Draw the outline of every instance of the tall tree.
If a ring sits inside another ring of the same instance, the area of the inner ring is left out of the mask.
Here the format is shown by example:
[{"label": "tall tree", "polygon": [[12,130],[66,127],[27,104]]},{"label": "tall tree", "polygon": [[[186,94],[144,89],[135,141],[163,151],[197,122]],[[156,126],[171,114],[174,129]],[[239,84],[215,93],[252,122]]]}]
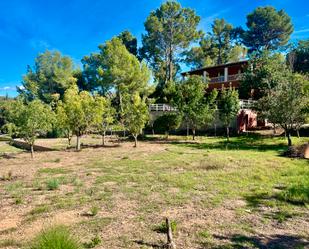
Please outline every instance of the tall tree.
[{"label": "tall tree", "polygon": [[138,56],[137,41],[136,37],[135,37],[127,30],[126,30],[122,32],[117,36],[122,42],[125,46],[129,52],[137,57]]},{"label": "tall tree", "polygon": [[309,73],[309,39],[305,40],[302,40],[298,41],[297,45],[288,53],[287,58],[288,63],[293,71],[301,73]]},{"label": "tall tree", "polygon": [[154,11],[151,12],[145,23],[146,34],[142,34],[142,41],[143,45],[141,49],[141,54],[150,64],[154,72],[155,79],[158,83],[159,94],[162,94],[162,90],[168,82],[173,82],[179,68],[179,63],[182,52],[190,46],[192,42],[196,41],[201,36],[201,32],[197,30],[200,19],[192,9],[188,8],[183,8],[177,1],[167,1]]},{"label": "tall tree", "polygon": [[137,139],[138,135],[142,133],[142,129],[144,128],[146,123],[149,119],[149,114],[148,107],[146,103],[145,98],[141,98],[138,92],[134,92],[133,94],[126,94],[124,97],[125,108],[124,113],[126,126],[128,130],[132,135],[134,137],[135,143],[134,147],[137,147]]},{"label": "tall tree", "polygon": [[265,96],[259,100],[258,105],[261,110],[262,115],[266,118],[272,123],[281,126],[285,130],[287,137],[288,142],[288,146],[292,146],[291,134],[292,130],[297,128],[301,124],[305,123],[309,116],[309,81],[304,75],[290,73],[286,76],[282,77],[278,84]]},{"label": "tall tree", "polygon": [[236,39],[236,32],[232,25],[228,23],[223,19],[216,19],[212,25],[212,31],[205,35],[200,41],[198,46],[193,47],[188,51],[184,53],[186,57],[185,61],[187,64],[196,68],[206,66],[222,64],[234,61],[238,61],[246,57],[247,51],[245,47],[239,44]]},{"label": "tall tree", "polygon": [[117,111],[120,122],[124,125],[124,111],[123,96],[128,93],[138,92],[141,97],[149,95],[150,87],[149,89],[150,71],[144,62],[140,62],[135,56],[128,51],[120,39],[116,37],[99,46],[100,50],[100,54],[92,54],[89,58],[90,60],[94,59],[96,61],[95,66],[91,69],[96,72],[96,74],[100,75],[100,83],[104,89],[109,89],[113,88],[116,92],[118,107]]},{"label": "tall tree", "polygon": [[50,106],[41,102],[40,100],[34,100],[26,104],[25,104],[21,100],[14,102],[14,106],[11,110],[10,121],[15,125],[18,136],[22,138],[29,144],[31,153],[32,159],[34,155],[34,145],[36,138],[40,135],[44,134],[52,129],[52,125],[54,122],[54,114],[52,111]]},{"label": "tall tree", "polygon": [[35,60],[35,64],[32,69],[29,65],[27,70],[27,74],[23,76],[22,88],[18,89],[19,93],[27,99],[32,100],[37,98],[41,100],[46,103],[50,103],[62,98],[65,91],[67,89],[76,83],[76,80],[73,76],[73,63],[70,57],[63,56],[57,51],[52,52],[47,50],[47,51],[39,55]]},{"label": "tall tree", "polygon": [[230,131],[229,130],[231,122],[236,118],[240,108],[238,93],[234,88],[230,87],[228,88],[222,88],[218,104],[219,114],[220,119],[224,125],[226,129],[226,134],[228,142],[229,140],[229,135]]},{"label": "tall tree", "polygon": [[253,12],[247,15],[247,22],[246,24],[248,29],[243,33],[243,41],[244,45],[248,47],[250,52],[256,51],[259,52],[263,50],[276,50],[287,43],[294,29],[292,24],[291,19],[285,11],[281,10],[277,11],[274,7],[268,6],[266,7],[260,7],[256,8]]},{"label": "tall tree", "polygon": [[187,126],[187,136],[188,134],[188,129],[191,128],[192,132],[193,140],[195,140],[195,136],[196,130],[204,125],[208,124],[213,120],[215,111],[215,102],[217,95],[217,91],[213,91],[207,98],[205,95],[206,94],[205,90],[207,87],[203,81],[202,77],[198,76],[190,76],[184,81],[178,85],[178,100],[176,100],[178,108],[182,113],[183,118]]}]

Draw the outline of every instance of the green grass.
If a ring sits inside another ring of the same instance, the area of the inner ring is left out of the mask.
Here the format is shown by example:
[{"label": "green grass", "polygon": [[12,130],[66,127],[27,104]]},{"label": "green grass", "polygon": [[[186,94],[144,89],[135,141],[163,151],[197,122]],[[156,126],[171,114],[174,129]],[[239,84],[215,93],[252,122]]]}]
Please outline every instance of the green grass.
[{"label": "green grass", "polygon": [[78,240],[70,234],[70,231],[66,228],[62,226],[56,226],[43,231],[35,238],[30,246],[30,249],[79,249],[82,247],[81,246]]},{"label": "green grass", "polygon": [[6,142],[0,141],[0,155],[6,153],[14,153],[24,151],[20,149],[13,146],[8,143],[10,142],[4,141]]},{"label": "green grass", "polygon": [[47,180],[46,185],[47,189],[50,190],[55,190],[59,189],[60,181],[58,179],[54,178],[52,179]]},{"label": "green grass", "polygon": [[[230,248],[234,245],[249,248],[255,248],[255,243],[246,235],[255,233],[255,225],[249,222],[243,224],[241,218],[249,213],[256,217],[257,222],[270,222],[281,223],[283,227],[288,221],[299,218],[308,213],[308,203],[309,169],[307,160],[286,158],[282,156],[282,152],[287,149],[285,138],[268,138],[252,135],[233,137],[229,143],[222,137],[213,138],[197,137],[199,143],[181,142],[182,137],[173,137],[164,145],[164,149],[152,152],[136,150],[132,149],[121,153],[115,149],[108,151],[108,157],[100,150],[97,154],[95,149],[90,149],[92,154],[81,162],[77,161],[76,172],[73,168],[40,168],[34,178],[31,188],[21,180],[10,182],[2,182],[6,191],[19,203],[19,195],[22,200],[27,200],[27,194],[44,195],[47,204],[42,206],[38,205],[30,212],[30,216],[38,218],[51,211],[76,209],[83,210],[92,215],[79,223],[72,225],[72,230],[80,235],[85,245],[93,246],[92,240],[98,234],[104,232],[105,227],[112,223],[118,224],[118,212],[126,212],[125,206],[129,203],[128,209],[134,214],[132,221],[143,222],[145,237],[152,236],[155,228],[164,232],[165,223],[159,223],[164,217],[158,217],[170,210],[178,210],[172,218],[178,221],[177,230],[186,232],[190,229],[194,230],[192,237],[206,248],[216,248],[216,231],[230,232],[237,231],[238,235],[230,238],[230,243],[221,248]],[[240,220],[235,223],[212,224],[212,227],[184,227],[184,222],[177,217],[185,207],[193,207],[197,210],[210,210],[223,207],[227,204],[231,205],[230,209]],[[123,248],[128,244],[133,243],[130,234],[125,234],[117,239]],[[304,139],[294,139],[295,144],[305,142]],[[100,217],[110,211],[111,217]],[[242,206],[233,206],[237,201],[241,201]],[[66,159],[61,159],[63,165]],[[58,189],[58,191],[45,191]]]}]

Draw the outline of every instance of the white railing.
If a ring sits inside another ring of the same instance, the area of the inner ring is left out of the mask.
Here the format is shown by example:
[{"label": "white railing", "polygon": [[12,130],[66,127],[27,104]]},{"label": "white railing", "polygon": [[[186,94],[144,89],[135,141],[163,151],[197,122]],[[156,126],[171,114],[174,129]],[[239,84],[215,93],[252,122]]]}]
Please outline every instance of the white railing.
[{"label": "white railing", "polygon": [[175,107],[173,107],[167,104],[150,104],[149,107],[149,111],[159,111],[168,112],[177,111],[177,108]]},{"label": "white railing", "polygon": [[[219,77],[214,77],[210,78],[210,83],[216,83],[225,82],[225,77],[223,76],[217,76]],[[244,74],[236,74],[232,75],[228,75],[227,80],[228,81],[236,81],[241,79],[241,76]]]},{"label": "white railing", "polygon": [[241,99],[240,102],[240,109],[252,109],[256,103],[256,101],[252,100],[247,100]]}]

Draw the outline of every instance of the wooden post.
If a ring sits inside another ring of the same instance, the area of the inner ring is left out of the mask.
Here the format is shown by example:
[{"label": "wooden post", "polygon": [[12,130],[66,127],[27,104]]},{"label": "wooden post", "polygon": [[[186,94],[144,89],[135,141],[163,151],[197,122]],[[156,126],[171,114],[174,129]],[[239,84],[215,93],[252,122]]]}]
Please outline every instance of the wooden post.
[{"label": "wooden post", "polygon": [[176,249],[176,246],[173,240],[172,231],[171,224],[168,218],[166,218],[167,235],[167,248],[170,249]]}]

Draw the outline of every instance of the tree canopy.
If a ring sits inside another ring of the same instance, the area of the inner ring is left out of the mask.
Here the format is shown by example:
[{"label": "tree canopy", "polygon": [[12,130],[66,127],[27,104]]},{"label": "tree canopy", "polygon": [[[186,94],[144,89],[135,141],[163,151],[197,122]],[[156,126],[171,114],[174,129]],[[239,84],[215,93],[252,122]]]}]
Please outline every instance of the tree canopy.
[{"label": "tree canopy", "polygon": [[266,118],[274,124],[280,125],[286,132],[289,146],[293,145],[292,144],[291,135],[291,131],[297,127],[305,123],[308,118],[309,114],[309,80],[305,76],[298,74],[289,73],[287,76],[281,77],[281,79],[276,86],[267,93],[267,95],[260,99],[258,103],[259,107],[264,118]]},{"label": "tree canopy", "polygon": [[178,98],[176,101],[179,111],[181,111],[184,120],[187,125],[187,128],[191,128],[194,141],[195,137],[195,133],[197,129],[203,126],[209,124],[213,120],[215,111],[215,101],[217,96],[217,92],[213,91],[207,98],[206,93],[207,84],[204,83],[201,76],[190,76],[184,81],[178,84],[178,89],[177,94]]},{"label": "tree canopy", "polygon": [[196,41],[201,36],[201,32],[197,30],[200,19],[200,17],[196,15],[195,11],[189,8],[183,8],[177,1],[167,1],[154,11],[151,12],[145,23],[145,27],[146,33],[142,35],[142,41],[141,56],[149,62],[153,70],[156,81],[160,84],[158,86],[159,90],[159,95],[162,94],[162,90],[167,83],[175,80],[176,75],[179,70],[179,64],[180,58],[184,50],[188,48],[192,42]]},{"label": "tree canopy", "polygon": [[28,100],[32,100],[37,98],[48,104],[52,102],[62,98],[65,91],[67,89],[76,83],[76,80],[73,76],[73,63],[70,57],[66,56],[62,56],[60,52],[56,51],[48,51],[48,50],[43,53],[39,54],[35,60],[35,64],[33,68],[28,65],[27,73],[23,77],[22,87],[17,91]]},{"label": "tree canopy", "polygon": [[268,6],[266,7],[260,7],[256,8],[253,12],[247,15],[247,30],[242,33],[243,41],[244,45],[248,47],[250,52],[255,51],[259,52],[263,50],[276,50],[287,43],[294,29],[289,16],[284,10],[277,11],[274,7]]},{"label": "tree canopy", "polygon": [[226,128],[226,133],[228,141],[229,139],[229,128],[231,123],[235,118],[237,115],[240,108],[238,93],[234,88],[230,87],[228,88],[222,88],[220,95],[218,104],[219,114],[220,119]]}]

